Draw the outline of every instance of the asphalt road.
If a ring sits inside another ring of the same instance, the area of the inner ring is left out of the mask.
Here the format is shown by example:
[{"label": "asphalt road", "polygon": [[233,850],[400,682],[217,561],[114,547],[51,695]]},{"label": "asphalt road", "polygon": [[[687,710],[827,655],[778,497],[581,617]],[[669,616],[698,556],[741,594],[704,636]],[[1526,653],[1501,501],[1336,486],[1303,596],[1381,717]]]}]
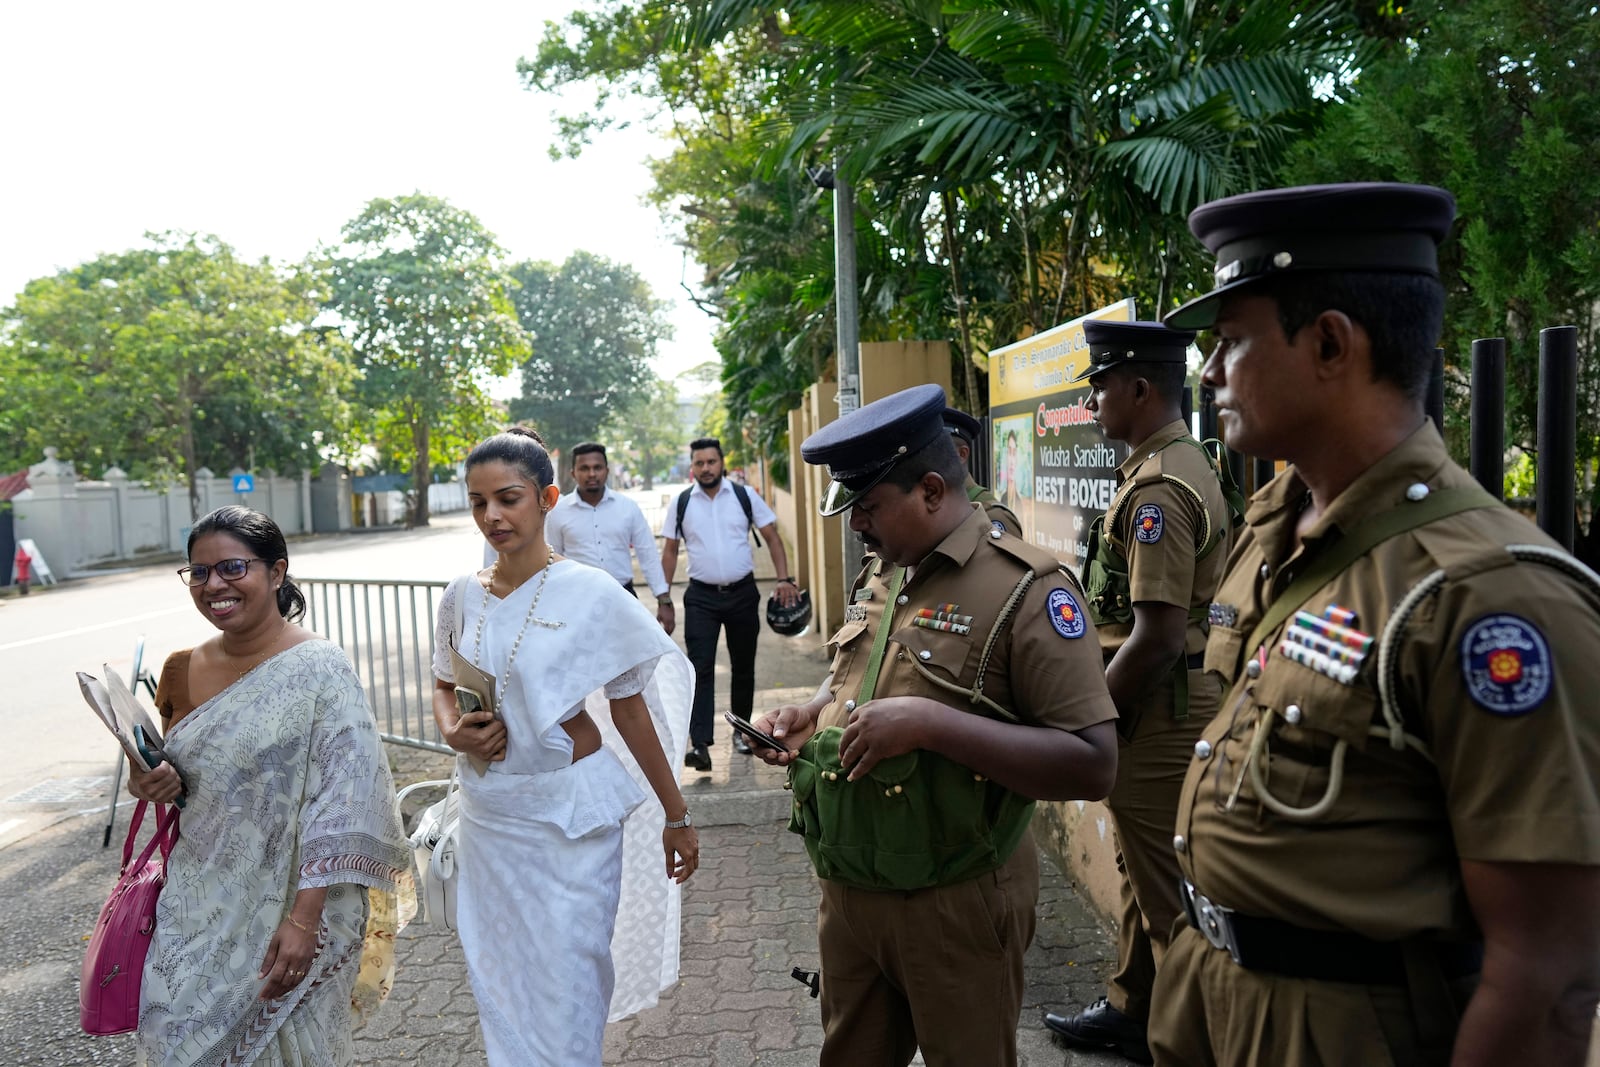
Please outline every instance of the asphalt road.
[{"label": "asphalt road", "polygon": [[[75,675],[79,670],[99,677],[105,664],[131,683],[135,645],[145,639],[144,666],[157,673],[169,652],[193,646],[216,632],[196,611],[188,592],[175,575],[177,560],[80,578],[24,596],[0,600],[0,676],[8,680],[2,708],[9,738],[0,768],[0,850],[63,818],[106,806],[119,749],[81,697]],[[427,529],[329,535],[290,543],[290,574],[308,578],[446,580],[481,564],[481,541],[467,514],[439,516]]]}]

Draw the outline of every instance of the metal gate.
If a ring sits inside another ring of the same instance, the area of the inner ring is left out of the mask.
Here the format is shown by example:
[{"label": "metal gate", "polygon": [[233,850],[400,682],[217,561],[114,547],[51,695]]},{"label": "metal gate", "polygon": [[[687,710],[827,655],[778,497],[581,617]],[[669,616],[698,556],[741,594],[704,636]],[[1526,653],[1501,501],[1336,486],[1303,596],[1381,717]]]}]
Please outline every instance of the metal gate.
[{"label": "metal gate", "polygon": [[446,753],[452,752],[440,737],[432,715],[434,628],[437,606],[447,581],[377,581],[330,579],[296,579],[306,596],[308,608],[304,624],[344,649],[364,687],[385,741]]}]

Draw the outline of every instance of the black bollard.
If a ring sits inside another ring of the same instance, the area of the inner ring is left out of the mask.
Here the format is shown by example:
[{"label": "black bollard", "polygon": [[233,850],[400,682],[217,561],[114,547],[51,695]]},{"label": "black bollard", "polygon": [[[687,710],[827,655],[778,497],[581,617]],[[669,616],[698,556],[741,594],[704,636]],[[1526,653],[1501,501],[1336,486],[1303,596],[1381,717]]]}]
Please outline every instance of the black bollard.
[{"label": "black bollard", "polygon": [[1572,326],[1546,328],[1540,331],[1540,368],[1538,401],[1536,499],[1536,517],[1538,526],[1570,552],[1573,548],[1575,508],[1577,329]]},{"label": "black bollard", "polygon": [[1505,340],[1501,338],[1474,339],[1471,348],[1470,427],[1470,469],[1477,482],[1498,499],[1504,499],[1504,473]]},{"label": "black bollard", "polygon": [[1214,391],[1209,387],[1201,386],[1200,391],[1199,424],[1199,435],[1202,441],[1219,438],[1215,404]]},{"label": "black bollard", "polygon": [[1444,430],[1444,349],[1435,347],[1434,352],[1434,359],[1428,383],[1426,399],[1426,410],[1429,417],[1434,423],[1437,431],[1443,436]]},{"label": "black bollard", "polygon": [[1270,459],[1256,458],[1252,461],[1253,475],[1253,482],[1250,494],[1258,493],[1276,474],[1274,462]]}]

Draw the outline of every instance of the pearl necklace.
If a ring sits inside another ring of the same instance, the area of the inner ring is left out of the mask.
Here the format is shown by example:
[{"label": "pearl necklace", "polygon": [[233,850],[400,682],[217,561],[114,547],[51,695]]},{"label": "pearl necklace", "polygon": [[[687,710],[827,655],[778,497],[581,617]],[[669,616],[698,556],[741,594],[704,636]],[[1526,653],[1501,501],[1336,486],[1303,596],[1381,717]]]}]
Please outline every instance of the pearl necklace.
[{"label": "pearl necklace", "polygon": [[[534,618],[534,613],[540,600],[554,561],[554,551],[551,549],[534,595],[511,650],[500,684],[499,693],[502,698],[508,689],[512,666],[527,628],[530,623],[554,630],[563,628],[565,623],[561,621],[547,621]],[[483,651],[482,641],[484,625],[488,611],[488,606],[486,602],[479,618],[475,632],[474,663],[481,667],[479,660]],[[498,575],[499,562],[498,558],[491,569],[490,583],[491,587]]]}]

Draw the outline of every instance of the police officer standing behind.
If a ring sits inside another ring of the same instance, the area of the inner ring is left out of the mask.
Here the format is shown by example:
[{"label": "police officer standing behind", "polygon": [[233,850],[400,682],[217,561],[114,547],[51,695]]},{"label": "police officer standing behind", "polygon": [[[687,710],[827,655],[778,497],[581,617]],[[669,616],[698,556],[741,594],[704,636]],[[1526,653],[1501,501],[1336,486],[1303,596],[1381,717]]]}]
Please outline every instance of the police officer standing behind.
[{"label": "police officer standing behind", "polygon": [[982,430],[981,423],[971,415],[956,408],[946,408],[943,414],[943,422],[955,446],[958,457],[966,472],[963,486],[969,501],[981,505],[994,527],[1021,538],[1023,533],[1016,515],[996,498],[992,492],[972,476],[970,465],[971,452]]},{"label": "police officer standing behind", "polygon": [[1422,403],[1444,310],[1435,257],[1455,213],[1450,194],[1427,186],[1361,184],[1274,190],[1228,198],[1196,209],[1189,225],[1218,258],[1215,289],[1167,317],[1169,326],[1214,329],[1216,345],[1203,369],[1229,445],[1252,456],[1287,459],[1293,466],[1254,496],[1217,597],[1205,662],[1231,689],[1196,749],[1184,783],[1173,844],[1184,877],[1189,926],[1175,938],[1158,973],[1149,1036],[1157,1065],[1410,1065],[1579,1067],[1600,997],[1600,715],[1600,581],[1453,464]]},{"label": "police officer standing behind", "polygon": [[943,389],[917,386],[865,406],[814,433],[801,447],[806,462],[827,465],[832,481],[821,512],[850,510],[849,525],[874,554],[855,582],[844,626],[832,637],[833,671],[809,704],[779,708],[758,722],[795,751],[762,758],[789,766],[794,805],[790,828],[801,833],[821,881],[818,940],[821,959],[822,1067],[905,1067],[920,1047],[928,1067],[1015,1065],[1023,955],[1034,932],[1039,869],[1028,827],[1035,799],[1097,798],[1106,794],[1116,773],[1115,711],[1105,687],[1094,633],[1075,584],[1051,555],[993,528],[985,513],[966,498],[964,472],[942,423]]},{"label": "police officer standing behind", "polygon": [[1154,324],[1089,321],[1083,324],[1090,362],[1076,380],[1089,379],[1087,406],[1107,438],[1134,446],[1117,471],[1118,489],[1103,519],[1092,528],[1084,576],[1088,605],[1106,661],[1107,684],[1118,710],[1119,753],[1117,782],[1106,802],[1115,820],[1121,900],[1117,966],[1105,997],[1074,1016],[1045,1015],[1045,1025],[1075,1048],[1113,1048],[1136,1062],[1150,1063],[1145,1034],[1152,988],[1174,921],[1182,914],[1176,857],[1170,846],[1180,790],[1196,739],[1215,714],[1221,697],[1220,678],[1202,671],[1208,610],[1227,558],[1233,517],[1216,469],[1181,417],[1187,350],[1195,335]]}]

